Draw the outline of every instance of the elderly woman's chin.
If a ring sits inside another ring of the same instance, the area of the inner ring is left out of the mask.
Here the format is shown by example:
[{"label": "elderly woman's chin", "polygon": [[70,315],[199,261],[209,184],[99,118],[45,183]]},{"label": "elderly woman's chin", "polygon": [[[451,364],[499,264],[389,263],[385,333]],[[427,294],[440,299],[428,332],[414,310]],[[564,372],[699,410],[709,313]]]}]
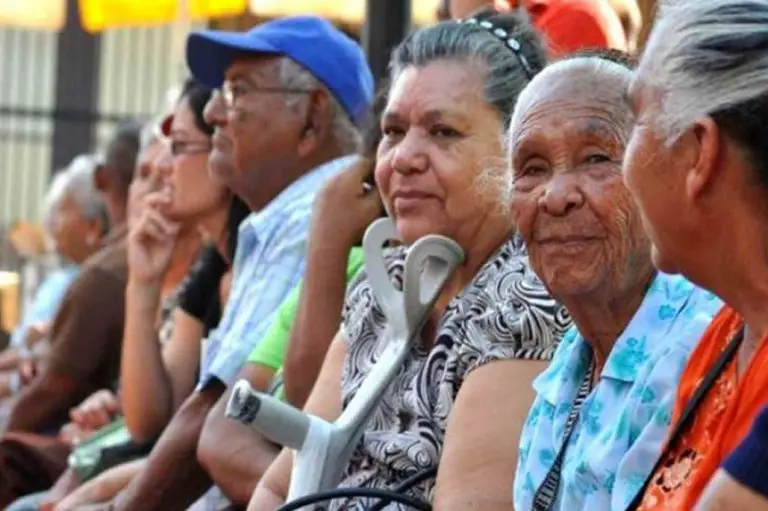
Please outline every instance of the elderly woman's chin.
[{"label": "elderly woman's chin", "polygon": [[668,274],[676,274],[681,273],[681,269],[677,262],[665,251],[660,249],[656,244],[652,244],[651,249],[651,260],[654,267],[661,272]]},{"label": "elderly woman's chin", "polygon": [[570,244],[562,246],[529,246],[529,255],[532,267],[552,294],[557,297],[584,295],[595,289],[608,273],[608,264],[602,252],[598,242],[590,242],[577,247]]},{"label": "elderly woman's chin", "polygon": [[445,234],[439,223],[435,221],[430,216],[424,215],[394,215],[394,221],[396,229],[401,241],[407,245],[414,243],[423,237],[432,234]]}]

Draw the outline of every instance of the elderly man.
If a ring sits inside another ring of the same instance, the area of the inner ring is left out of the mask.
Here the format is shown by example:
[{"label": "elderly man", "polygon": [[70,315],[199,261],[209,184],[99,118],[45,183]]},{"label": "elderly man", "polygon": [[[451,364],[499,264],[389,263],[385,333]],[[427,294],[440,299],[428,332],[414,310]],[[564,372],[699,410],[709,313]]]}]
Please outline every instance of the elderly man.
[{"label": "elderly man", "polygon": [[278,306],[303,274],[312,201],[321,184],[347,166],[359,140],[356,125],[362,121],[373,91],[372,76],[359,46],[329,23],[314,17],[292,17],[265,23],[246,33],[207,31],[191,34],[187,47],[188,64],[194,76],[209,87],[219,89],[209,104],[205,116],[216,128],[210,162],[211,172],[240,196],[256,212],[243,223],[236,255],[232,291],[218,331],[212,334],[204,359],[198,389],[180,408],[153,450],[147,468],[115,499],[115,508],[128,510],[181,509],[193,503],[212,483],[196,459],[196,448],[205,417],[235,379],[250,352],[264,335]]}]

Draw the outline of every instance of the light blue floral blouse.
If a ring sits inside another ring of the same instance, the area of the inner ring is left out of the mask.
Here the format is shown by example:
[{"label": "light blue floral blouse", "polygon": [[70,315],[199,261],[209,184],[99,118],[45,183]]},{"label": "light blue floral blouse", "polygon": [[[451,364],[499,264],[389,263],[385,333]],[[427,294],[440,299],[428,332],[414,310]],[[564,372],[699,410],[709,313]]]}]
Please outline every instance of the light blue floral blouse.
[{"label": "light blue floral blouse", "polygon": [[[722,304],[717,298],[679,276],[670,276],[659,273],[650,287],[640,307],[612,349],[597,384],[583,404],[564,459],[557,501],[554,510],[624,511],[642,485],[658,456],[670,422],[677,384],[689,354],[713,316]],[[586,372],[591,348],[574,327],[563,338],[548,369],[533,382],[537,395],[522,432],[514,489],[514,506],[517,511],[531,511],[535,492],[550,468],[563,441],[566,421],[579,386]]]}]

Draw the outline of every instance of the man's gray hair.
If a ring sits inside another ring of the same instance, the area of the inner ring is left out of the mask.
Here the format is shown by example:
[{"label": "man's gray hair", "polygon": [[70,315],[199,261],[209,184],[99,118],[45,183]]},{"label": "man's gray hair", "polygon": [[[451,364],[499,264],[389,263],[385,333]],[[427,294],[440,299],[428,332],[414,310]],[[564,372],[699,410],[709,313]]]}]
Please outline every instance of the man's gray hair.
[{"label": "man's gray hair", "polygon": [[662,136],[672,143],[696,118],[727,110],[766,96],[768,92],[768,0],[678,0],[667,2],[660,7],[659,16],[639,65],[637,74],[642,83],[658,89],[661,95],[661,106],[658,124]]},{"label": "man's gray hair", "polygon": [[44,200],[44,216],[46,223],[52,218],[56,208],[65,197],[69,196],[78,204],[84,217],[88,219],[105,218],[105,206],[95,183],[95,173],[98,166],[98,160],[93,155],[79,155],[65,168],[56,173],[54,177]]},{"label": "man's gray hair", "polygon": [[[305,90],[322,89],[328,94],[330,105],[332,132],[336,141],[343,150],[350,153],[358,151],[361,143],[361,136],[359,131],[355,126],[347,113],[333,94],[313,75],[288,57],[280,59],[280,83],[287,88],[292,88]],[[298,96],[287,92],[284,96],[287,106],[294,106],[298,101]]]},{"label": "man's gray hair", "polygon": [[528,62],[534,74],[544,67],[545,56],[542,42],[524,16],[517,13],[485,17],[498,30],[502,31],[519,43],[519,54],[487,29],[475,24],[446,21],[411,33],[394,52],[390,65],[393,84],[404,70],[410,67],[424,67],[436,61],[445,60],[465,61],[470,65],[477,65],[478,71],[484,74],[484,100],[497,111],[506,130],[519,94],[532,78],[522,65],[520,55]]}]

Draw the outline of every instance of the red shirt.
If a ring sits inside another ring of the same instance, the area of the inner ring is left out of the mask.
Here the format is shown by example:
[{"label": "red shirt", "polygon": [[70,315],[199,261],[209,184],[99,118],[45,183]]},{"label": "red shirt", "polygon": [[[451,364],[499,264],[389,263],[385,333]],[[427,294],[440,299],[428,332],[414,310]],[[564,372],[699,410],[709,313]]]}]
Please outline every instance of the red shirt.
[{"label": "red shirt", "polygon": [[[620,19],[609,3],[604,0],[519,0],[530,15],[534,26],[540,31],[547,41],[550,57],[560,57],[583,49],[594,48],[610,48],[626,50],[627,42]],[[520,5],[515,0],[496,0],[497,8],[509,10],[510,5]]]}]

